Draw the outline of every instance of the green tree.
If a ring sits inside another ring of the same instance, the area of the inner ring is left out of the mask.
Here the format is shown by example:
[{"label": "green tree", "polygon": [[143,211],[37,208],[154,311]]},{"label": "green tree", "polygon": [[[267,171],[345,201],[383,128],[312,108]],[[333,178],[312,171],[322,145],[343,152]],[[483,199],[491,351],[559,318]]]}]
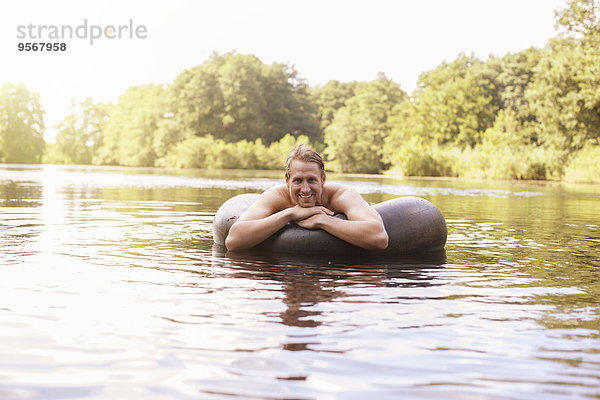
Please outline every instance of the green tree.
[{"label": "green tree", "polygon": [[294,68],[284,64],[264,65],[255,55],[243,55],[232,53],[221,55],[215,53],[208,61],[182,73],[176,79],[171,90],[174,101],[174,119],[183,131],[191,133],[195,136],[213,135],[217,139],[233,142],[245,139],[250,140],[263,139],[267,144],[278,140],[288,133],[297,136],[303,134],[314,140],[320,139],[320,132],[316,119],[316,109],[308,93],[308,87]]},{"label": "green tree", "polygon": [[387,78],[384,74],[380,73],[376,80],[362,86],[353,97],[346,101],[346,105],[337,111],[332,122],[327,128],[325,132],[326,155],[328,160],[328,166],[334,170],[344,172],[378,173],[386,169],[388,165],[383,160],[383,147],[384,141],[390,130],[389,120],[392,111],[396,105],[407,99],[406,93],[395,83]]},{"label": "green tree", "polygon": [[[490,58],[487,62],[488,67],[496,72],[493,76],[494,86],[497,92],[498,106],[499,110],[495,117],[494,124],[483,133],[481,142],[476,145],[476,159],[475,164],[479,163],[481,171],[469,174],[480,177],[526,179],[545,179],[547,175],[546,166],[538,156],[540,152],[536,148],[539,144],[539,127],[537,123],[537,118],[525,94],[534,80],[534,71],[544,54],[543,50],[531,48],[515,54],[508,54],[501,58]],[[475,169],[473,164],[470,169]]]},{"label": "green tree", "polygon": [[168,89],[168,95],[172,102],[173,121],[181,132],[186,132],[186,138],[211,134],[218,132],[222,129],[225,112],[225,101],[219,85],[217,70],[220,64],[213,54],[213,60],[187,70],[178,75],[173,83]]},{"label": "green tree", "polygon": [[571,0],[566,7],[555,12],[557,28],[565,30],[568,35],[575,35],[582,38],[584,42],[596,42],[600,39],[600,4],[595,0]]},{"label": "green tree", "polygon": [[87,98],[77,105],[73,100],[71,108],[73,110],[58,124],[58,133],[55,139],[56,145],[54,151],[59,153],[54,155],[55,159],[50,161],[56,162],[58,161],[70,164],[92,164],[93,159],[102,145],[102,136],[104,127],[108,120],[109,112],[111,105],[104,103],[94,103],[91,98]]},{"label": "green tree", "polygon": [[494,71],[478,59],[461,55],[451,63],[442,63],[439,67],[420,76],[417,88],[412,97],[415,104],[414,110],[417,114],[408,117],[417,119],[420,124],[411,123],[407,124],[416,131],[410,132],[410,136],[428,136],[435,140],[441,145],[452,144],[462,148],[474,146],[481,141],[481,134],[493,124],[499,105],[496,88],[494,84]]},{"label": "green tree", "polygon": [[44,149],[44,140],[43,135],[45,127],[43,118],[44,112],[39,102],[39,95],[31,92],[22,84],[15,84],[7,83],[0,90],[0,162],[7,163],[40,163]]},{"label": "green tree", "polygon": [[496,114],[503,104],[495,83],[500,69],[472,57],[460,55],[457,59],[450,63],[443,63],[435,69],[420,75],[417,87],[410,100],[397,105],[391,116],[389,134],[385,139],[383,153],[384,159],[392,168],[399,169],[406,175],[456,175],[452,166],[455,149],[462,150],[472,148],[481,142],[484,132],[493,125]]},{"label": "green tree", "polygon": [[295,68],[279,63],[274,63],[270,65],[262,65],[262,92],[267,104],[263,114],[267,125],[263,135],[258,136],[267,143],[272,143],[279,140],[289,133],[295,137],[306,136],[317,142],[322,142],[322,132],[319,128],[317,113],[317,107],[312,100],[309,88],[305,80],[301,78]]},{"label": "green tree", "polygon": [[124,94],[119,97],[118,102],[109,112],[109,119],[104,126],[102,145],[94,162],[96,164],[112,164],[130,166],[153,166],[157,157],[155,150],[154,139],[160,121],[165,118],[167,108],[165,102],[165,87],[161,85],[148,85],[144,86],[130,87]]},{"label": "green tree", "polygon": [[532,47],[523,51],[513,54],[510,53],[501,58],[490,58],[487,62],[489,68],[495,71],[492,78],[496,92],[499,110],[505,110],[509,109],[515,112],[518,119],[523,124],[537,120],[526,98],[525,93],[533,81],[535,68],[544,54],[543,50]]},{"label": "green tree", "polygon": [[323,131],[332,123],[336,112],[341,108],[345,106],[347,101],[354,96],[358,87],[365,83],[353,82],[344,83],[336,80],[331,80],[324,85],[325,86],[313,88],[311,94],[313,101],[316,105],[318,110],[318,118],[320,122],[320,126]]},{"label": "green tree", "polygon": [[265,132],[267,125],[263,114],[267,107],[267,101],[262,90],[261,68],[262,64],[255,56],[232,55],[224,60],[217,73],[218,85],[224,101],[224,112],[221,118],[221,129],[214,132],[215,137],[231,142],[246,139],[255,139]]},{"label": "green tree", "polygon": [[554,164],[563,166],[573,154],[588,145],[598,145],[600,138],[600,77],[600,53],[597,48],[600,43],[600,10],[593,0],[574,0],[563,10],[557,12],[557,22],[566,29],[564,34],[550,41],[549,49],[535,69],[534,80],[526,95],[539,122],[540,140],[543,145],[555,150],[561,154]]}]

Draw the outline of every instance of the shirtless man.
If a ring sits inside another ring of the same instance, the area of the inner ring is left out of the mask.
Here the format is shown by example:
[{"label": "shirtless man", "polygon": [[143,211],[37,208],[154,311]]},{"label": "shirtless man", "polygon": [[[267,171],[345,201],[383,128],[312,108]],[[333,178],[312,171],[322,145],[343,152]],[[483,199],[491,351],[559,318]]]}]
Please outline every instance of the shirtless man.
[{"label": "shirtless man", "polygon": [[[232,251],[250,248],[260,243],[291,222],[308,229],[322,229],[339,238],[357,246],[367,249],[385,249],[388,245],[388,236],[380,215],[354,189],[335,183],[325,183],[326,179],[323,160],[320,155],[304,145],[298,145],[288,156],[286,167],[285,184],[280,184],[265,191],[240,217],[231,227],[225,242],[227,249]],[[343,220],[332,216],[336,213],[344,213],[349,220]]]}]

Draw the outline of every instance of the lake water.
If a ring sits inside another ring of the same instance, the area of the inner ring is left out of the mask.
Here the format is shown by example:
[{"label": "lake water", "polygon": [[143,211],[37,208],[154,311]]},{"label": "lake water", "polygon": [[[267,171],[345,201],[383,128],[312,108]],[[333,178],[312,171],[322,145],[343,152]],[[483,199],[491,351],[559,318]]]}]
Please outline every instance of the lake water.
[{"label": "lake water", "polygon": [[407,180],[379,177],[329,175],[328,180],[345,182],[359,190],[368,201],[377,202],[404,195],[420,196],[436,204],[447,219],[449,238],[443,257],[400,257],[392,262],[305,261],[223,255],[212,251],[211,223],[218,206],[229,197],[246,192],[260,192],[283,178],[279,172],[179,170],[0,165],[0,399],[495,399],[600,399],[600,186],[572,186],[555,183],[469,182],[450,180]]}]

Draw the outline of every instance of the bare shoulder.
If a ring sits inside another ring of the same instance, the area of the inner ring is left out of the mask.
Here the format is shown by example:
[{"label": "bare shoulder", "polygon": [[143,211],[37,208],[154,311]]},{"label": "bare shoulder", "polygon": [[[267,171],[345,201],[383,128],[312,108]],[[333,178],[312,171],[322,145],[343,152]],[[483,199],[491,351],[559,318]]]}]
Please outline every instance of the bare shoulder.
[{"label": "bare shoulder", "polygon": [[358,191],[353,188],[340,184],[332,184],[328,194],[329,198],[329,207],[335,212],[342,212],[347,216],[349,220],[376,221],[382,224],[381,216],[377,212],[360,194]]},{"label": "bare shoulder", "polygon": [[369,205],[356,190],[346,185],[334,183],[329,183],[325,185],[328,205],[334,212],[342,212],[348,214],[353,209],[366,207]]},{"label": "bare shoulder", "polygon": [[287,191],[285,189],[285,184],[272,187],[263,192],[253,204],[244,212],[240,218],[240,220],[249,220],[263,218],[289,207],[289,203]]},{"label": "bare shoulder", "polygon": [[268,189],[261,195],[259,199],[273,207],[275,211],[281,210],[290,206],[289,194],[287,188],[286,184],[279,184]]}]

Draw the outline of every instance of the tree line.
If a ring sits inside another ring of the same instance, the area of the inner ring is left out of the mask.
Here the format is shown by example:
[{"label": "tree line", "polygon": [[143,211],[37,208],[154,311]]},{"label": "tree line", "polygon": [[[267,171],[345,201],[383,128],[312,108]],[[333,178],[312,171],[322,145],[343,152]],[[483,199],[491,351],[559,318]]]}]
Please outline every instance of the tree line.
[{"label": "tree line", "polygon": [[52,163],[174,167],[280,169],[288,151],[299,142],[309,143],[325,156],[327,169],[338,172],[365,173],[395,172],[407,176],[442,176],[517,179],[560,179],[600,182],[600,81],[600,12],[595,0],[573,0],[556,13],[558,33],[543,49],[533,48],[500,57],[491,56],[486,60],[463,54],[420,76],[415,90],[410,96],[382,73],[371,82],[340,82],[333,80],[322,86],[310,87],[292,66],[280,63],[264,64],[256,56],[233,53],[213,54],[205,63],[182,72],[172,84],[130,87],[120,96],[116,104],[93,102],[90,98],[72,105],[72,111],[60,122],[54,143],[43,143],[43,112],[38,96],[23,85],[7,84],[0,89],[0,162]]}]

